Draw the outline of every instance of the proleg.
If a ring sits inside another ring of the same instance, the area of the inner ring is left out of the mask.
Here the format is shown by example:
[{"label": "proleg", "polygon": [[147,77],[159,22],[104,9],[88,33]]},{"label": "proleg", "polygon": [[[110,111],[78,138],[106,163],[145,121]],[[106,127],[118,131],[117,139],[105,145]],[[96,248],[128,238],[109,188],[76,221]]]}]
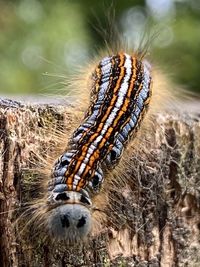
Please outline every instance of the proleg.
[{"label": "proleg", "polygon": [[119,162],[124,150],[130,139],[133,139],[148,109],[151,96],[152,81],[150,64],[144,60],[135,55],[131,56],[123,52],[103,58],[97,65],[92,74],[92,85],[90,99],[90,104],[81,125],[75,130],[67,146],[67,149],[56,162],[53,168],[51,181],[49,185],[49,196],[47,205],[51,212],[48,219],[48,227],[52,235],[58,239],[63,239],[71,243],[75,243],[85,238],[90,232],[92,225],[93,197],[100,192],[104,180],[108,179],[107,174],[107,169],[112,170]]}]

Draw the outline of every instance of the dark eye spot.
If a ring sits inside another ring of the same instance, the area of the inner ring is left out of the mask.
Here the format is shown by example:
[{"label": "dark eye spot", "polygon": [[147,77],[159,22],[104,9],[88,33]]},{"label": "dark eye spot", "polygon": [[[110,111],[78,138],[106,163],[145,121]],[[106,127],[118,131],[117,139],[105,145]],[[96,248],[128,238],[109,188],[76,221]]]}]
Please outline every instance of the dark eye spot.
[{"label": "dark eye spot", "polygon": [[64,167],[68,165],[69,165],[69,160],[66,159],[60,162],[60,167]]},{"label": "dark eye spot", "polygon": [[77,226],[77,228],[79,228],[85,225],[86,221],[85,217],[83,215],[80,220],[79,218],[79,220]]},{"label": "dark eye spot", "polygon": [[65,201],[70,199],[67,195],[66,193],[61,193],[57,195],[55,199],[56,200],[61,200]]},{"label": "dark eye spot", "polygon": [[85,131],[84,130],[81,126],[81,128],[78,128],[75,132],[73,136],[73,138],[75,138],[80,134]]},{"label": "dark eye spot", "polygon": [[63,228],[68,228],[70,225],[67,215],[61,215],[60,220],[61,218],[61,223]]},{"label": "dark eye spot", "polygon": [[117,157],[117,155],[116,151],[112,150],[111,149],[110,156],[111,161],[115,161]]},{"label": "dark eye spot", "polygon": [[96,174],[93,178],[92,183],[93,187],[97,187],[99,183],[99,176],[97,175]]},{"label": "dark eye spot", "polygon": [[84,204],[90,205],[90,203],[88,199],[82,195],[81,196],[80,201]]}]

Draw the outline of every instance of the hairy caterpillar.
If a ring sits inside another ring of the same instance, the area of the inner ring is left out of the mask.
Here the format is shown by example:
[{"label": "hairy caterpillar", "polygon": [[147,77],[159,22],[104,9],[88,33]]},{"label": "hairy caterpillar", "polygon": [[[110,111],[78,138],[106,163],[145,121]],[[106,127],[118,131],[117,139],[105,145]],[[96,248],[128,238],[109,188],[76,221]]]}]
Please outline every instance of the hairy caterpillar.
[{"label": "hairy caterpillar", "polygon": [[[150,65],[144,58],[144,53],[134,53],[130,52],[126,53],[127,49],[120,49],[116,47],[114,50],[108,49],[107,56],[103,55],[98,62],[94,64],[84,71],[84,77],[78,77],[78,84],[73,84],[72,90],[77,89],[82,98],[81,106],[84,106],[86,114],[78,127],[69,126],[74,132],[69,136],[55,137],[62,145],[62,149],[55,147],[49,160],[45,161],[41,156],[37,157],[44,162],[42,172],[48,179],[43,179],[44,183],[42,188],[45,193],[41,199],[37,199],[33,204],[28,211],[31,217],[28,223],[36,222],[38,230],[42,228],[42,230],[47,229],[48,233],[45,232],[45,238],[50,237],[50,240],[63,240],[70,244],[74,244],[86,239],[89,234],[100,230],[92,228],[100,228],[101,221],[108,218],[108,216],[112,217],[112,214],[103,214],[110,200],[108,195],[115,186],[117,190],[123,187],[118,187],[118,183],[123,183],[123,172],[124,162],[127,158],[127,153],[123,151],[127,144],[134,140],[139,143],[140,133],[145,131],[143,120],[149,108],[148,114],[152,114],[152,106],[155,111],[157,104],[160,110],[159,100],[156,94],[162,97],[162,103],[165,104],[165,88],[161,80],[161,87],[157,79],[159,75],[154,75]],[[82,100],[90,91],[90,100]],[[153,96],[151,90],[153,77],[154,85]],[[169,88],[167,88],[167,98],[170,96]],[[135,144],[134,151],[138,150],[138,144]],[[141,125],[144,128],[136,134]],[[59,155],[60,156],[55,163],[55,158]],[[153,105],[149,105],[150,99]],[[76,110],[80,107],[77,105]],[[144,142],[140,142],[144,146]]]},{"label": "hairy caterpillar", "polygon": [[52,179],[49,184],[49,193],[47,205],[50,212],[47,220],[48,227],[52,235],[57,239],[63,239],[70,243],[75,243],[81,239],[84,239],[91,230],[92,218],[93,198],[99,191],[102,185],[104,179],[108,179],[108,170],[113,169],[119,161],[127,142],[137,131],[144,116],[147,111],[151,94],[151,88],[152,82],[150,65],[144,60],[135,55],[132,56],[120,51],[118,54],[103,58],[96,67],[92,75],[92,88],[90,99],[90,105],[82,123],[74,132],[72,137],[69,142],[66,150],[55,163],[52,173]]}]

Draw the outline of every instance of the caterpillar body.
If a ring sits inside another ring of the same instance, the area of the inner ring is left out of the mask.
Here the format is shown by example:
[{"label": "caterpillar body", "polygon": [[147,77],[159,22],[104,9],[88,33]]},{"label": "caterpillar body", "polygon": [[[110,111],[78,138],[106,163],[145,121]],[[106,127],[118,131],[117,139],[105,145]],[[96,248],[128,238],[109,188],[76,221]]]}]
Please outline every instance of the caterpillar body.
[{"label": "caterpillar body", "polygon": [[92,222],[93,197],[99,193],[103,184],[103,181],[107,179],[108,171],[114,169],[118,163],[125,147],[131,137],[134,137],[148,109],[151,96],[152,81],[151,72],[151,67],[149,63],[136,55],[130,55],[123,52],[110,56],[104,57],[96,67],[92,74],[92,81],[89,107],[81,124],[73,133],[66,150],[55,163],[52,172],[52,180],[49,182],[47,206],[50,211],[47,224],[51,234],[57,239],[62,239],[73,244],[85,238],[91,230]]}]

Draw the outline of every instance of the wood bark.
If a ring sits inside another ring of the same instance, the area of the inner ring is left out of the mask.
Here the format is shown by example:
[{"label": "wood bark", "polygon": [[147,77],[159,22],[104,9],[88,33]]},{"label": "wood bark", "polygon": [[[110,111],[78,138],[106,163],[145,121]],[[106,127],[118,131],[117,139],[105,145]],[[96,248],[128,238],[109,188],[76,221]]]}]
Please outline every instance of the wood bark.
[{"label": "wood bark", "polygon": [[25,202],[31,201],[36,189],[31,186],[37,178],[33,168],[33,162],[40,162],[35,155],[43,157],[51,153],[58,142],[54,140],[54,133],[61,128],[67,131],[74,118],[74,107],[69,104],[68,107],[53,104],[39,105],[26,105],[19,102],[4,99],[0,101],[0,210],[0,267],[18,267],[83,266],[125,266],[156,267],[187,266],[196,267],[200,266],[200,237],[199,233],[200,227],[200,112],[191,105],[191,109],[186,112],[164,112],[154,117],[157,126],[147,145],[149,153],[144,155],[140,154],[136,156],[133,149],[125,167],[126,176],[132,177],[126,186],[126,190],[119,190],[115,195],[108,208],[108,212],[112,212],[111,219],[106,222],[103,229],[97,236],[91,237],[88,243],[75,247],[68,247],[59,243],[53,245],[44,241],[40,237],[34,238],[32,234],[34,229],[21,233],[18,226],[15,222],[17,217]]}]

